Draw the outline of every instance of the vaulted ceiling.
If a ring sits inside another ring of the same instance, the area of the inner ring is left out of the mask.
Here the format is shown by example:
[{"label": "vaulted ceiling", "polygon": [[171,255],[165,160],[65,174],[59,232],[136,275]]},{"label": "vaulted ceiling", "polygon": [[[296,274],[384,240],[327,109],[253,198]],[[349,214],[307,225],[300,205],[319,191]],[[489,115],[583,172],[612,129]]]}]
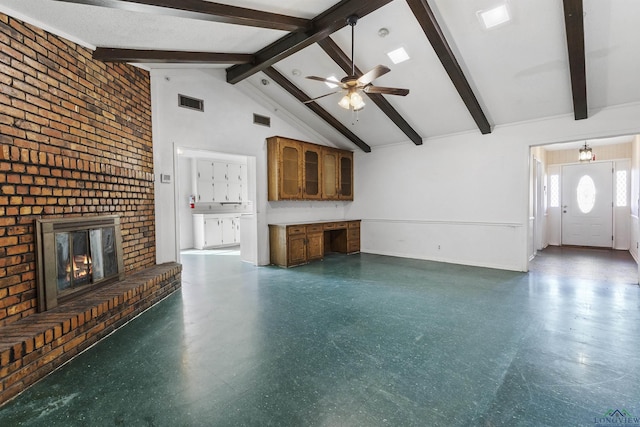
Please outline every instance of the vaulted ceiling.
[{"label": "vaulted ceiling", "polygon": [[[422,144],[423,139],[464,132],[491,133],[495,126],[561,115],[572,115],[574,120],[586,120],[604,107],[640,101],[640,27],[633,21],[640,16],[640,2],[633,0],[347,0],[243,0],[231,1],[175,0],[0,0],[0,10],[97,49],[93,56],[104,61],[125,61],[151,68],[225,68],[227,81],[261,93],[328,139],[347,147],[359,147],[366,152],[372,147],[395,143]],[[363,73],[382,63],[392,70],[374,81],[374,85],[411,89],[408,96],[369,94],[364,109],[356,113],[337,106],[342,94],[335,94],[310,102],[308,100],[334,91],[323,83],[304,78],[310,75],[341,78],[351,72],[351,29],[345,19],[352,14],[360,18],[355,28],[355,67]],[[505,3],[511,20],[487,30],[478,14]],[[411,59],[394,65],[386,53],[403,46]]]}]

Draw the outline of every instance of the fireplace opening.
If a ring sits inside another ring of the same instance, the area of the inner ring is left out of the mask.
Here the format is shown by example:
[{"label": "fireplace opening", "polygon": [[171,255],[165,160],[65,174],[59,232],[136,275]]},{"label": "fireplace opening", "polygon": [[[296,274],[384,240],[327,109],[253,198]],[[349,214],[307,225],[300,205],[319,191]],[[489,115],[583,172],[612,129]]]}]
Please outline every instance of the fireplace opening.
[{"label": "fireplace opening", "polygon": [[38,301],[39,311],[44,311],[52,308],[65,301],[105,284],[124,278],[120,224],[118,216],[98,216],[100,217],[36,220],[36,233],[38,276]]}]

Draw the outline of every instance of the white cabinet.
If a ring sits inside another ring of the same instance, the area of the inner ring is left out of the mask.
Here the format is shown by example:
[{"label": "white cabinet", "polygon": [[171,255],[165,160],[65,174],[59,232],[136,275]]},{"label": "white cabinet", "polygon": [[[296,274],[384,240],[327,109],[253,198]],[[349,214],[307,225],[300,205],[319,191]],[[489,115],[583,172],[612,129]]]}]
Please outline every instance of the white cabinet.
[{"label": "white cabinet", "polygon": [[223,244],[223,228],[221,222],[219,218],[204,218],[204,238],[203,247],[208,247],[219,246]]},{"label": "white cabinet", "polygon": [[236,245],[240,243],[240,216],[217,214],[193,214],[194,234],[194,248],[199,249]]},{"label": "white cabinet", "polygon": [[240,242],[240,217],[234,217],[233,220],[233,225],[232,230],[234,241],[237,244],[241,243]]},{"label": "white cabinet", "polygon": [[227,174],[228,192],[228,198],[229,202],[243,203],[243,192],[245,184],[244,182],[246,179],[246,166],[239,164],[228,164]]},{"label": "white cabinet", "polygon": [[196,203],[233,203],[242,204],[246,199],[245,195],[246,189],[246,165],[205,159],[196,161]]},{"label": "white cabinet", "polygon": [[213,176],[214,202],[223,203],[228,202],[228,194],[227,163],[219,162],[213,162]]},{"label": "white cabinet", "polygon": [[221,223],[223,240],[222,244],[236,244],[235,238],[234,223],[234,218],[220,218]]},{"label": "white cabinet", "polygon": [[209,203],[214,201],[213,173],[213,163],[209,160],[197,160],[196,183],[197,187],[196,192],[196,202],[201,203]]}]

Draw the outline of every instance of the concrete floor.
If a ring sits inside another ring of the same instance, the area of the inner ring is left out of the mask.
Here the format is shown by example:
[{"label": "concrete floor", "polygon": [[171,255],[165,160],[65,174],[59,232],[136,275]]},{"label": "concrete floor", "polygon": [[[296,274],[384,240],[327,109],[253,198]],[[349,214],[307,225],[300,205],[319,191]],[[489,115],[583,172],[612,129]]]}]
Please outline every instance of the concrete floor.
[{"label": "concrete floor", "polygon": [[[608,254],[574,251],[559,253],[542,251],[528,274],[363,254],[349,256],[335,255],[316,263],[287,270],[273,267],[258,268],[242,263],[234,250],[213,255],[198,251],[184,254],[183,288],[0,409],[0,426],[525,426],[606,426],[607,412],[621,411],[629,427],[640,412],[640,288],[636,284],[636,265],[627,252],[614,262]],[[567,265],[570,261],[606,274],[573,274]]]}]

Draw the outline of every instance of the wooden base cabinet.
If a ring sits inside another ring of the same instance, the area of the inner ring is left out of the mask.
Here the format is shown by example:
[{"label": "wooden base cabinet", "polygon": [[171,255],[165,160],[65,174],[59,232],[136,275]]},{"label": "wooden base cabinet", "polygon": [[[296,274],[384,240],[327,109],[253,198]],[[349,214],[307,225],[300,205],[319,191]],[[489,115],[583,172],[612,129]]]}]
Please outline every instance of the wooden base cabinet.
[{"label": "wooden base cabinet", "polygon": [[307,243],[307,261],[318,259],[322,259],[324,255],[324,234],[322,225],[316,224],[312,225],[306,225]]},{"label": "wooden base cabinet", "polygon": [[298,227],[294,226],[295,227],[288,227],[286,231],[286,260],[289,265],[294,265],[306,263],[308,258],[307,241],[305,226]]},{"label": "wooden base cabinet", "polygon": [[336,252],[348,254],[360,252],[360,220],[345,221],[299,224],[269,224],[270,244],[270,255],[271,263],[279,266],[288,267],[304,264],[317,259],[322,259],[327,252]]}]

